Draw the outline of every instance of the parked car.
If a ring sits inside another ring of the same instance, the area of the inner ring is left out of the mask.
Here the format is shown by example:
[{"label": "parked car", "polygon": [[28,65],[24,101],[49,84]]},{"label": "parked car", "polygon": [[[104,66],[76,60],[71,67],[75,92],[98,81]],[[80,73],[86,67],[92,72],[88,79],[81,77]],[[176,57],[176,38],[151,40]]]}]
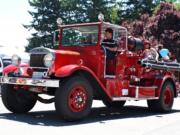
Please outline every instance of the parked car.
[{"label": "parked car", "polygon": [[0,57],[0,76],[2,76],[2,74],[3,68],[11,64],[12,62],[10,57]]},{"label": "parked car", "polygon": [[[2,72],[4,68],[5,67],[11,64],[12,62],[10,57],[0,57],[0,76],[2,76]],[[1,86],[0,88],[0,95],[1,93]]]}]

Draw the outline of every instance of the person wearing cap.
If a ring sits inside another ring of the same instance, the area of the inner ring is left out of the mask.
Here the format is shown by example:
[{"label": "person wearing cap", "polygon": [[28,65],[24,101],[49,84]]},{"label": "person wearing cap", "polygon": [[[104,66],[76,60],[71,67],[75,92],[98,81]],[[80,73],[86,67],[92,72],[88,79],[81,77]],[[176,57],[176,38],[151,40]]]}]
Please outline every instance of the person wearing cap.
[{"label": "person wearing cap", "polygon": [[113,39],[113,30],[111,28],[107,28],[105,31],[104,37],[105,36],[103,41],[101,45],[106,49],[106,55],[108,60],[110,60],[114,58],[115,58],[117,50],[118,49],[116,41]]}]

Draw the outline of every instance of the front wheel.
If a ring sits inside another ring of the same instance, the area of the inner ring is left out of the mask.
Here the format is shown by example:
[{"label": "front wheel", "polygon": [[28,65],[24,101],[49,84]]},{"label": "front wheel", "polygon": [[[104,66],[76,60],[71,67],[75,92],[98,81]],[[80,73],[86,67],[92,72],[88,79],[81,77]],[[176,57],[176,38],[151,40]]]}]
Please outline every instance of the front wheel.
[{"label": "front wheel", "polygon": [[72,121],[79,120],[87,116],[90,112],[90,111],[92,104],[93,97],[92,88],[88,81],[82,77],[78,76],[74,76],[63,81],[60,86],[60,89],[57,90],[55,94],[55,107],[58,114],[61,118],[68,121]]},{"label": "front wheel", "polygon": [[34,93],[30,93],[30,92],[19,89],[15,89],[14,86],[15,85],[3,84],[1,88],[1,93],[2,101],[6,108],[10,111],[14,113],[25,113],[29,111],[33,108],[36,103],[36,99],[35,99],[31,96],[29,95]]},{"label": "front wheel", "polygon": [[172,83],[170,82],[165,82],[161,90],[160,96],[158,100],[149,100],[147,101],[149,109],[153,111],[164,112],[169,112],[172,108],[174,100],[174,87]]}]

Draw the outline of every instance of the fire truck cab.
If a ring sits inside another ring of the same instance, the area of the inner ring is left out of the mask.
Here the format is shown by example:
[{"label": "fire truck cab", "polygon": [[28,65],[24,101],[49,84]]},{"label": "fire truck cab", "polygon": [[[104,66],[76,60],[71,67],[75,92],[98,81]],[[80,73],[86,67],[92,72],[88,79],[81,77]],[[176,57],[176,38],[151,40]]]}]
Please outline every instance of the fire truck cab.
[{"label": "fire truck cab", "polygon": [[[2,100],[6,108],[13,113],[25,113],[31,110],[37,101],[44,103],[50,103],[54,102],[57,113],[64,120],[72,121],[81,119],[87,116],[90,112],[93,100],[102,100],[107,107],[117,107],[121,108],[127,100],[147,100],[148,106],[151,110],[156,111],[166,112],[171,110],[173,105],[174,97],[177,97],[179,92],[179,81],[174,74],[174,70],[162,69],[155,68],[149,65],[157,64],[157,62],[143,60],[141,53],[143,49],[143,41],[137,41],[133,51],[128,49],[128,38],[127,29],[121,26],[120,26],[102,21],[102,16],[100,16],[100,22],[66,25],[62,25],[60,20],[58,20],[59,28],[55,33],[54,40],[58,46],[57,50],[41,47],[35,48],[30,51],[30,59],[29,66],[21,67],[18,64],[18,56],[14,55],[12,59],[13,64],[5,68],[1,77],[2,91]],[[115,40],[118,47],[116,51],[116,55],[114,59],[108,60],[106,56],[106,48],[102,46],[102,42],[104,39],[104,30],[110,27],[113,31],[113,39]],[[40,94],[46,94],[54,97],[50,99],[45,99],[40,96]],[[175,67],[179,67],[178,63]]]}]

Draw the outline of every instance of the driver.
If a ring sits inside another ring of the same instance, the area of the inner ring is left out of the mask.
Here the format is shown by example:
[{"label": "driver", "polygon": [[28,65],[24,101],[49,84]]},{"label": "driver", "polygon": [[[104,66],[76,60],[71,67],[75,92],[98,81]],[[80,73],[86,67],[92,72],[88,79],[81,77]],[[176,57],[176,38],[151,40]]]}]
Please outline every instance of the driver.
[{"label": "driver", "polygon": [[104,37],[105,35],[103,42],[102,41],[102,46],[104,46],[106,50],[106,55],[108,60],[110,60],[114,58],[115,58],[118,47],[117,48],[117,43],[116,43],[114,39],[113,41],[113,30],[111,28],[107,28],[105,31]]}]

